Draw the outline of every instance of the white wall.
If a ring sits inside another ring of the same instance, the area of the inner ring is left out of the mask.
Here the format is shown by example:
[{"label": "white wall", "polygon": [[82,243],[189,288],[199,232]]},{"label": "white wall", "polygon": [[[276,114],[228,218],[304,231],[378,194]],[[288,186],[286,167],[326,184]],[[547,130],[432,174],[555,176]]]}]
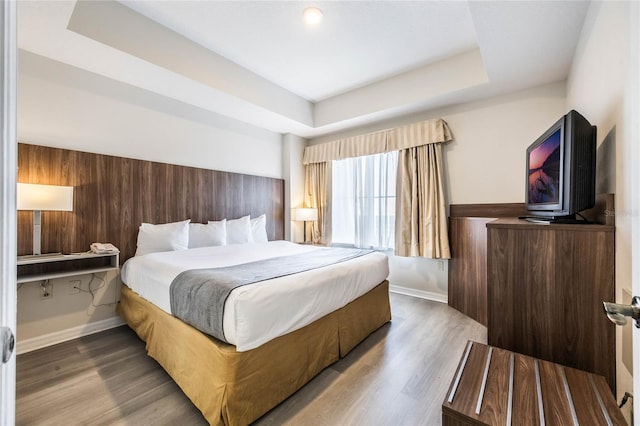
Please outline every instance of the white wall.
[{"label": "white wall", "polygon": [[310,145],[434,118],[443,118],[448,122],[453,134],[453,140],[443,146],[445,160],[447,185],[446,190],[448,203],[453,204],[518,202],[524,202],[525,174],[525,149],[566,112],[566,100],[565,82],[558,82],[484,100],[462,104],[411,115],[309,140]]},{"label": "white wall", "polygon": [[446,163],[448,182],[448,200],[452,204],[524,202],[526,148],[565,113],[565,84],[561,82],[555,84],[547,85],[485,101],[450,108],[442,111],[441,115],[449,123],[455,140],[445,146],[443,151]]},{"label": "white wall", "polygon": [[20,50],[19,55],[18,113],[18,141],[26,143],[175,164],[278,178],[282,178],[282,156],[281,135],[252,126],[78,69]]},{"label": "white wall", "polygon": [[[119,295],[121,283],[118,272],[106,272],[93,275],[82,275],[50,280],[51,294],[50,298],[40,299],[40,281],[18,284],[17,320],[17,352],[22,353],[94,332],[100,331],[122,323],[115,313],[115,308]],[[70,289],[74,286],[78,286],[84,291],[74,292]],[[93,299],[89,289],[96,295]]]},{"label": "white wall", "polygon": [[302,163],[304,149],[307,145],[308,141],[301,137],[291,134],[287,134],[283,136],[283,177],[285,181],[285,239],[290,241],[299,242],[304,240],[303,229],[303,222],[291,222],[291,208],[303,207],[304,199],[304,166]]},{"label": "white wall", "polygon": [[[616,300],[623,303],[623,289],[631,291],[631,276],[633,266],[631,244],[632,225],[630,220],[632,213],[631,169],[639,166],[632,163],[629,109],[631,79],[638,79],[638,75],[629,73],[632,48],[637,52],[639,46],[630,44],[629,27],[630,5],[626,2],[592,2],[582,32],[567,85],[567,106],[581,112],[590,122],[598,127],[598,157],[608,159],[604,165],[600,160],[599,179],[601,187],[616,193]],[[630,362],[623,362],[623,358],[630,358],[624,354],[631,350],[631,333],[623,333],[623,327],[617,327],[617,388],[619,401],[625,391],[633,392]],[[629,420],[631,404],[627,404],[623,412]],[[633,325],[627,324],[627,332]]]},{"label": "white wall", "polygon": [[[485,100],[448,107],[420,114],[416,114],[311,140],[310,144],[321,143],[349,136],[371,132],[422,120],[441,117],[447,121],[452,131],[454,140],[444,146],[443,152],[446,170],[446,197],[450,204],[523,202],[525,185],[525,149],[560,117],[566,113],[565,82],[559,82]],[[427,259],[404,259],[391,256],[390,261],[390,284],[400,291],[439,300],[446,300],[447,294],[448,266],[447,261],[438,261]]]}]

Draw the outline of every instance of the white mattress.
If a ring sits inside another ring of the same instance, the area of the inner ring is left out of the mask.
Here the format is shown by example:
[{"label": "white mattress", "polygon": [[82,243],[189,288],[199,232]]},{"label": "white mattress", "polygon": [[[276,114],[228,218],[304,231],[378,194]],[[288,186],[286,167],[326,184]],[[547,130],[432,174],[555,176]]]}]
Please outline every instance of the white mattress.
[{"label": "white mattress", "polygon": [[[257,347],[277,337],[298,329],[342,307],[370,290],[386,279],[389,273],[387,256],[377,251],[369,254],[330,266],[240,287],[233,290],[226,301],[223,322],[225,337],[239,351],[246,351]],[[157,253],[134,257],[126,261],[122,268],[121,275],[123,282],[142,297],[170,314],[170,284],[180,272],[191,269],[221,267],[246,263],[274,257],[298,254],[327,248],[292,243],[285,241],[272,241],[265,243],[254,243],[192,249],[188,250]]]}]

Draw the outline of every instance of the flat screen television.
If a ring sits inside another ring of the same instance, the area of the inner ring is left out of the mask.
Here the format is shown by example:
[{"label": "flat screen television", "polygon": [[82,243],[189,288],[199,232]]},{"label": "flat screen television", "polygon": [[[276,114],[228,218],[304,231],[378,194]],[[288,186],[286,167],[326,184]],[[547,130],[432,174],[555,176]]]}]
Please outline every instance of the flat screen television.
[{"label": "flat screen television", "polygon": [[595,203],[596,155],[596,127],[591,125],[583,116],[573,109],[554,124],[532,144],[526,149],[526,207],[532,218],[539,218],[543,220],[561,222],[570,222],[576,219],[576,214],[583,210],[593,207]]}]

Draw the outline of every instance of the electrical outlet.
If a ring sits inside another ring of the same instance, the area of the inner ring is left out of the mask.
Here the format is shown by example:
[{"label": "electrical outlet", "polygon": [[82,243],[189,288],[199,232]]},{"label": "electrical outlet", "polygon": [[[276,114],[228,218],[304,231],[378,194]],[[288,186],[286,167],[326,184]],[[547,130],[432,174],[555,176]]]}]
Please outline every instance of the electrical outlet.
[{"label": "electrical outlet", "polygon": [[68,282],[68,294],[71,295],[75,294],[79,294],[80,292],[81,281],[79,280],[73,280]]},{"label": "electrical outlet", "polygon": [[53,287],[51,283],[47,281],[40,284],[40,300],[49,299],[53,297]]}]

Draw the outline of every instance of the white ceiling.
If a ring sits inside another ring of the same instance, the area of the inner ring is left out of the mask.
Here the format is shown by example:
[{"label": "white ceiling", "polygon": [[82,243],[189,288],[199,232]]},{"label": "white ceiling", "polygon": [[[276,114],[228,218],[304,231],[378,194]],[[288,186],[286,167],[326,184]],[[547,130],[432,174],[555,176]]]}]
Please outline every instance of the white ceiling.
[{"label": "white ceiling", "polygon": [[[589,3],[580,1],[317,1],[126,1],[32,1],[19,3],[19,49],[240,121],[280,133],[291,133],[311,137],[396,116],[566,79]],[[303,9],[310,5],[321,7],[325,17],[320,27],[306,28],[301,19]]]},{"label": "white ceiling", "polygon": [[308,100],[315,102],[477,47],[474,26],[467,2],[314,2],[323,10],[325,21],[317,27],[306,27],[302,21],[302,11],[311,4],[304,2],[144,2],[127,0],[122,2],[129,7],[288,90]]}]

